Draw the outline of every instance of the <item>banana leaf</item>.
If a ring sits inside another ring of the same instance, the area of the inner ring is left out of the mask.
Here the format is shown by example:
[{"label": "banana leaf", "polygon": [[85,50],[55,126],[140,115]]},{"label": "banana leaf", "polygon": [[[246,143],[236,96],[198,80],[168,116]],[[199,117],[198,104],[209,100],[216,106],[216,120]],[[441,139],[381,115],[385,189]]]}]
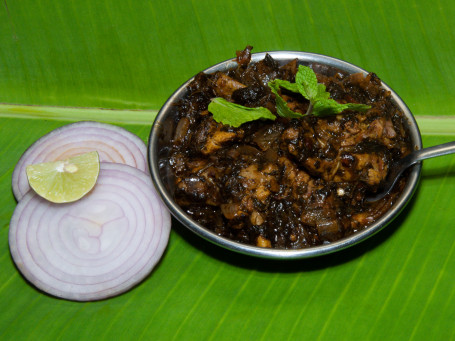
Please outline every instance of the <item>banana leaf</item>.
[{"label": "banana leaf", "polygon": [[216,0],[182,1],[106,1],[58,1],[4,0],[0,5],[0,191],[0,340],[121,340],[126,339],[149,340],[284,340],[455,340],[455,185],[455,158],[450,156],[424,161],[421,183],[411,202],[395,221],[384,230],[361,244],[334,254],[313,259],[281,262],[252,258],[223,250],[193,235],[175,220],[167,250],[161,262],[147,279],[128,293],[104,301],[79,303],[57,299],[38,291],[21,276],[12,262],[8,247],[9,221],[16,205],[11,189],[11,174],[16,162],[31,143],[53,129],[69,122],[90,119],[121,125],[146,141],[156,112],[178,86],[198,72],[220,61],[232,58],[249,43],[255,52],[274,50],[298,50],[324,54],[349,61],[375,73],[401,95],[417,118],[425,147],[455,139],[455,33],[454,29],[455,3],[449,0],[293,1],[220,1]]}]

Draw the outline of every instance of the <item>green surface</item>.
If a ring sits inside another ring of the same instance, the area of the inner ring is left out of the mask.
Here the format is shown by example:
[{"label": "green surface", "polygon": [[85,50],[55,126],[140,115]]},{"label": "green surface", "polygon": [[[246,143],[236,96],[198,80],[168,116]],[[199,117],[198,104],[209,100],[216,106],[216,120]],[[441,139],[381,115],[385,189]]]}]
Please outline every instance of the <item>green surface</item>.
[{"label": "green surface", "polygon": [[246,257],[221,250],[191,234],[175,222],[166,254],[152,275],[132,291],[118,297],[99,302],[77,303],[56,299],[39,292],[26,282],[13,265],[8,248],[8,224],[16,204],[10,188],[12,170],[19,157],[30,144],[45,133],[70,121],[92,119],[119,124],[146,140],[156,111],[179,85],[199,71],[217,62],[234,57],[234,52],[251,43],[255,52],[282,49],[316,52],[347,60],[377,74],[403,98],[418,119],[425,146],[451,141],[455,134],[455,69],[453,65],[455,50],[455,3],[451,1],[347,1],[114,1],[5,1],[0,4],[0,104],[0,192],[0,336],[1,340],[120,340],[124,339],[155,340],[443,340],[455,339],[455,198],[455,157],[449,156],[425,161],[421,185],[414,198],[397,220],[380,233],[362,244],[335,254],[310,260],[275,262]]}]

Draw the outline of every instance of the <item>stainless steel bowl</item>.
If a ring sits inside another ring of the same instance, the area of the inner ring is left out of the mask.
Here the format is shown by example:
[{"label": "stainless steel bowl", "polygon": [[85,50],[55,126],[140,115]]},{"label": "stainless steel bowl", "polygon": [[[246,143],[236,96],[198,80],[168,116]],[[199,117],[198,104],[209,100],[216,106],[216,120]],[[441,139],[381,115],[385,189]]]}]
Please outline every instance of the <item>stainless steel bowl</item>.
[{"label": "stainless steel bowl", "polygon": [[[176,113],[175,103],[187,94],[186,86],[194,79],[192,78],[178,88],[166,102],[159,112],[152,127],[149,139],[148,154],[151,175],[158,191],[174,217],[190,230],[203,238],[224,248],[244,254],[265,258],[280,259],[294,259],[314,257],[335,252],[356,244],[364,240],[378,232],[391,222],[403,209],[410,200],[417,186],[421,171],[421,163],[413,166],[404,189],[397,201],[385,214],[374,223],[363,230],[341,240],[328,244],[308,248],[287,250],[256,247],[240,243],[220,236],[191,219],[182,208],[175,203],[172,192],[173,183],[168,160],[169,147],[175,127],[173,118]],[[363,73],[367,75],[367,71],[347,62],[327,56],[312,53],[289,51],[272,51],[268,53],[282,65],[297,58],[300,64],[310,65],[320,72],[330,73],[340,71],[347,73]],[[383,83],[383,87],[391,92],[392,98],[404,113],[409,125],[409,130],[415,149],[421,149],[422,145],[420,133],[416,122],[408,107],[392,89]],[[233,58],[215,65],[202,72],[209,73],[235,68],[237,64]],[[252,63],[262,60],[266,53],[264,52],[252,54]]]}]

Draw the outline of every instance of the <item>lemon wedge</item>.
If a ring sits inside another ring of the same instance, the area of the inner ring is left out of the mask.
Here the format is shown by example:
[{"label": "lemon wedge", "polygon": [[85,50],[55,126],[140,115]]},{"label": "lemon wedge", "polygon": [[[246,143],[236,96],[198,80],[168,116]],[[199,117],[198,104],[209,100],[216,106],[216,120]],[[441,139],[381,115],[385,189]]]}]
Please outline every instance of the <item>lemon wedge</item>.
[{"label": "lemon wedge", "polygon": [[72,157],[62,161],[48,162],[30,165],[26,167],[27,178],[31,188],[39,195],[45,199],[55,203],[63,203],[72,202],[78,200],[88,193],[95,185],[99,175],[100,167],[99,154],[94,151]]}]

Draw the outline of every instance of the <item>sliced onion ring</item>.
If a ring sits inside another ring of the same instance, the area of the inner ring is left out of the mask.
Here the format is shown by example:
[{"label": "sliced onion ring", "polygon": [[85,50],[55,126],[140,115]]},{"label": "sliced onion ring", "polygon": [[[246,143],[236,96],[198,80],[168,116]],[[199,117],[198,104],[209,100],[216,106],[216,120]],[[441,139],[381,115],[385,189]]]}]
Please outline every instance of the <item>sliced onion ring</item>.
[{"label": "sliced onion ring", "polygon": [[52,161],[63,160],[76,155],[96,150],[99,153],[100,161],[126,164],[148,173],[147,154],[146,144],[137,136],[126,130],[118,126],[98,122],[88,121],[82,121],[63,126],[54,130],[40,138],[28,148],[19,160],[13,172],[12,179],[12,184],[13,194],[18,202],[30,189],[25,171],[27,165]]},{"label": "sliced onion ring", "polygon": [[150,177],[143,172],[124,164],[102,163],[97,184],[90,193],[80,200],[69,204],[55,204],[44,200],[32,191],[28,192],[18,204],[14,212],[10,223],[9,240],[11,255],[17,267],[24,277],[41,290],[56,297],[77,301],[100,300],[125,292],[143,280],[153,269],[161,257],[167,245],[171,226],[170,214],[155,191]]}]

